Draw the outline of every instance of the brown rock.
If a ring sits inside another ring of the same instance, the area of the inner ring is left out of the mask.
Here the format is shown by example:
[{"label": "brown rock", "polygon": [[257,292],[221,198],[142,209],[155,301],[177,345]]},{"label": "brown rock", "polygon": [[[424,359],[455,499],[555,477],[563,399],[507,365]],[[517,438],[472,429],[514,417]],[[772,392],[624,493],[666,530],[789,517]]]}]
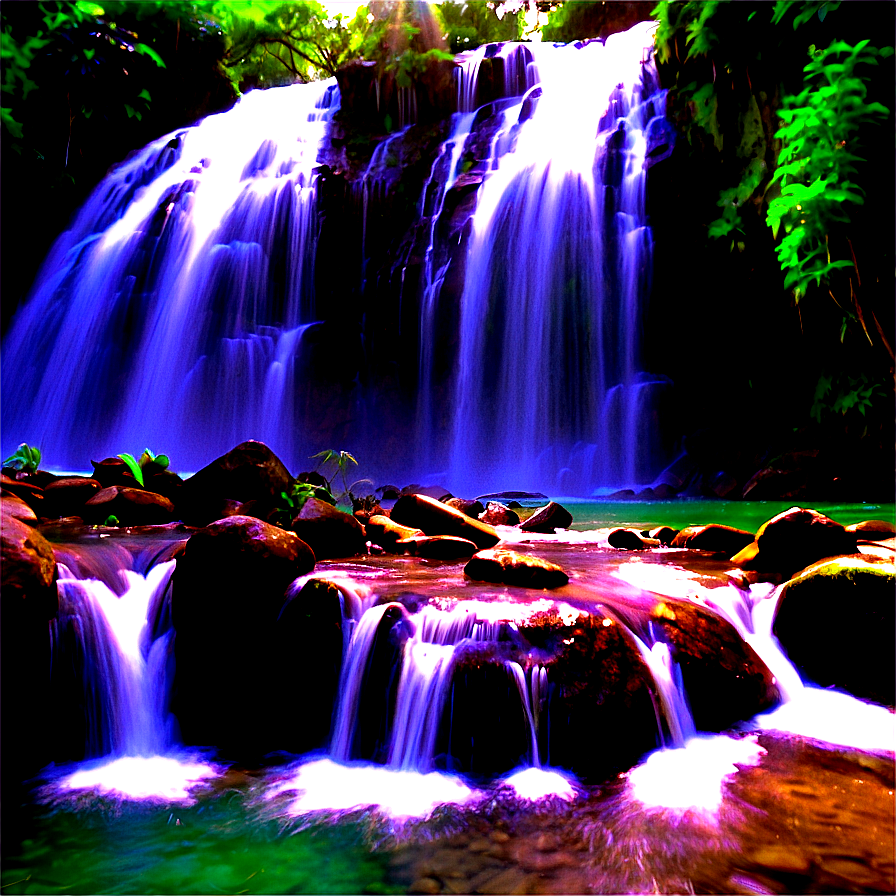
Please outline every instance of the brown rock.
[{"label": "brown rock", "polygon": [[641,533],[647,537],[658,540],[663,546],[670,546],[674,538],[678,533],[678,531],[668,526],[660,526]]},{"label": "brown rock", "polygon": [[470,540],[481,549],[492,547],[499,542],[500,538],[493,527],[471,518],[439,501],[419,494],[401,496],[396,502],[391,512],[391,519],[395,522],[408,526],[421,529],[426,535],[450,535]]},{"label": "brown rock", "polygon": [[473,518],[479,519],[485,508],[483,506],[481,502],[475,499],[466,499],[454,497],[445,500],[443,503]]},{"label": "brown rock", "polygon": [[772,630],[800,674],[817,684],[841,688],[861,698],[892,706],[896,700],[893,671],[896,661],[893,634],[896,623],[894,596],[896,592],[896,566],[891,562],[871,561],[855,555],[824,561],[807,568],[782,586]]},{"label": "brown rock", "polygon": [[697,730],[719,731],[769,708],[779,702],[780,696],[774,677],[750,646],[744,642],[732,624],[709,609],[689,601],[666,597],[656,604],[651,613],[651,625],[665,633],[663,639],[671,646],[674,659],[678,662]]},{"label": "brown rock", "polygon": [[102,488],[106,488],[114,486],[121,486],[133,488],[140,487],[126,462],[118,457],[108,457],[98,462],[90,461],[95,470],[92,478],[99,482]]},{"label": "brown rock", "polygon": [[755,540],[758,547],[758,555],[753,562],[757,568],[775,570],[791,574],[827,557],[854,553],[856,549],[856,534],[848,532],[842,525],[815,510],[798,507],[792,507],[762,524],[756,533]]},{"label": "brown rock", "polygon": [[45,501],[45,497],[43,488],[26,481],[16,480],[5,474],[0,474],[0,486],[4,491],[21,499],[33,509],[37,515],[41,515]]},{"label": "brown rock", "polygon": [[35,529],[20,520],[4,514],[0,523],[0,572],[2,576],[2,609],[4,620],[4,628],[23,617],[44,622],[54,616],[58,608],[58,598],[55,585],[57,575],[55,555],[49,542]]},{"label": "brown rock", "polygon": [[10,517],[16,519],[29,525],[37,525],[37,516],[32,508],[24,501],[20,498],[12,494],[8,494],[4,492],[0,497],[0,514],[3,518]]},{"label": "brown rock", "polygon": [[572,516],[561,504],[551,501],[523,522],[520,527],[523,531],[552,534],[557,529],[567,529],[573,522]]},{"label": "brown rock", "polygon": [[642,550],[649,549],[660,546],[660,541],[656,539],[644,537],[639,531],[629,528],[613,528],[608,535],[608,544],[616,549],[629,550]]},{"label": "brown rock", "polygon": [[82,508],[88,500],[101,490],[102,486],[98,480],[87,477],[62,477],[47,485],[44,491],[45,496],[46,516],[52,518],[80,515]]},{"label": "brown rock", "polygon": [[365,526],[367,536],[370,541],[381,546],[387,550],[391,550],[400,539],[405,539],[424,534],[421,529],[401,525],[393,521],[390,517],[383,515],[372,515]]},{"label": "brown rock", "polygon": [[347,557],[366,553],[366,537],[364,528],[352,515],[342,512],[328,503],[315,498],[309,498],[291,524],[293,531],[312,548],[316,557],[320,559]]},{"label": "brown rock", "polygon": [[491,549],[481,551],[473,557],[465,567],[464,573],[468,578],[523,587],[552,589],[562,587],[568,583],[569,577],[559,566],[541,558],[505,549]]},{"label": "brown rock", "polygon": [[407,553],[424,558],[450,561],[469,558],[473,556],[478,549],[476,545],[467,539],[451,536],[435,536],[417,535],[398,540],[395,545],[396,550],[402,550]]},{"label": "brown rock", "polygon": [[174,517],[174,507],[171,501],[158,494],[140,489],[120,486],[112,486],[95,493],[82,507],[81,515],[88,523],[101,524],[110,516],[116,516],[120,525],[127,526],[152,525],[170,522]]},{"label": "brown rock", "polygon": [[847,532],[856,534],[860,539],[872,541],[884,540],[896,536],[896,527],[891,521],[875,520],[866,520],[845,527]]},{"label": "brown rock", "polygon": [[[283,657],[293,657],[293,676],[301,666],[296,651],[302,641],[290,623],[291,646],[278,641],[278,621],[285,604],[288,586],[299,576],[311,571],[316,563],[312,549],[293,533],[248,516],[235,516],[215,522],[191,535],[176,563],[171,603],[172,619],[178,634],[174,644],[176,676],[172,709],[178,718],[185,743],[212,743],[231,754],[255,760],[271,750],[303,747],[283,737],[282,685],[287,675],[283,667]],[[322,639],[312,620],[302,637]]]},{"label": "brown rock", "polygon": [[710,524],[703,526],[688,526],[681,530],[672,540],[671,546],[675,547],[724,553],[727,557],[731,557],[753,542],[754,538],[753,533],[720,524]]},{"label": "brown rock", "polygon": [[490,501],[483,512],[478,515],[481,521],[493,526],[501,525],[512,526],[517,526],[520,522],[520,517],[516,512],[500,502]]},{"label": "brown rock", "polygon": [[180,491],[179,501],[184,504],[186,517],[192,521],[210,522],[222,499],[232,499],[241,503],[255,499],[277,499],[282,491],[288,491],[293,480],[285,466],[267,445],[251,440],[242,443],[226,454],[213,461],[185,481]]}]

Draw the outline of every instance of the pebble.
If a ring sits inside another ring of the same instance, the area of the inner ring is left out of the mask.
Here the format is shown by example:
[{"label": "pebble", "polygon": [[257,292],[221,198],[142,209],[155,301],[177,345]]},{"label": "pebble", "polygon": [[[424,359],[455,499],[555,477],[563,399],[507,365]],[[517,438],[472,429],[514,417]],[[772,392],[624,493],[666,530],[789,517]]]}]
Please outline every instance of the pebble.
[{"label": "pebble", "polygon": [[425,877],[415,880],[408,889],[408,894],[428,894],[431,896],[441,893],[441,883],[437,880],[431,877]]}]

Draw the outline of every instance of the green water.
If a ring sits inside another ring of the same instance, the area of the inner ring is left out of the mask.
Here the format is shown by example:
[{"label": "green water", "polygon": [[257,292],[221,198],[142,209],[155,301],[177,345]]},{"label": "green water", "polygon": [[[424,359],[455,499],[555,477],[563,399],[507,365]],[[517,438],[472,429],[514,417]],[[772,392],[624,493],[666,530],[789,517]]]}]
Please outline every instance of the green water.
[{"label": "green water", "polygon": [[847,526],[870,518],[896,522],[896,503],[879,504],[779,501],[730,501],[695,499],[679,499],[667,501],[635,502],[581,501],[559,499],[573,515],[574,521],[572,528],[578,530],[622,526],[645,528],[666,525],[679,529],[689,525],[723,524],[753,532],[765,521],[796,504],[814,509]]},{"label": "green water", "polygon": [[303,828],[271,817],[271,812],[256,806],[243,789],[202,798],[193,806],[129,803],[95,798],[81,809],[32,806],[17,811],[14,825],[22,839],[3,843],[2,890],[3,894],[253,894],[257,893],[336,894],[401,892],[386,885],[386,858],[365,846],[359,825],[348,823]]}]

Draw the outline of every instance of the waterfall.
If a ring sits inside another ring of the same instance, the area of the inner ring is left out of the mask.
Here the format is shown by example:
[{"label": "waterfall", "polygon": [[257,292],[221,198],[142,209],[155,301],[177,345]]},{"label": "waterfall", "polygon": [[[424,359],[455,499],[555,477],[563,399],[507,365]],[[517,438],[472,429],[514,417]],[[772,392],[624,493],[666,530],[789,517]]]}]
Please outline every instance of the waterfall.
[{"label": "waterfall", "polygon": [[[636,645],[650,672],[658,692],[662,713],[657,714],[658,729],[664,745],[682,748],[696,733],[696,728],[687,700],[679,665],[672,656],[668,644],[656,640],[649,648],[642,639],[632,633]],[[667,740],[662,722],[664,719],[671,738],[671,744],[667,744]]]},{"label": "waterfall", "polygon": [[58,665],[73,659],[63,657],[64,644],[76,641],[82,672],[81,685],[86,709],[87,735],[86,752],[88,756],[154,756],[164,753],[174,745],[174,722],[167,709],[170,684],[169,654],[173,632],[162,608],[176,561],[157,564],[145,577],[128,570],[123,572],[129,586],[120,598],[101,581],[76,579],[65,566],[61,564],[59,581],[60,611],[51,623],[52,661]]},{"label": "waterfall", "polygon": [[51,448],[54,463],[70,469],[84,468],[88,460],[149,444],[163,447],[185,469],[198,469],[214,456],[247,438],[262,439],[286,457],[295,456],[304,413],[299,376],[303,327],[317,318],[313,277],[318,213],[316,191],[318,148],[330,118],[340,105],[334,81],[249,93],[233,109],[155,141],[114,169],[97,187],[46,261],[28,302],[17,315],[3,351],[5,431]]},{"label": "waterfall", "polygon": [[[584,46],[531,45],[539,86],[534,108],[518,130],[515,149],[507,154],[480,191],[462,301],[451,453],[452,480],[473,493],[498,482],[582,492],[599,481],[610,486],[649,476],[649,470],[637,461],[644,423],[637,410],[643,381],[638,341],[640,314],[650,286],[651,238],[645,211],[645,130],[652,119],[663,114],[664,96],[655,89],[641,53],[650,43],[647,24]],[[597,463],[590,469],[570,470],[569,454],[582,441],[596,445]],[[601,408],[612,405],[612,419],[602,419]]]},{"label": "waterfall", "polygon": [[[415,91],[400,91],[398,132],[346,134],[346,121],[332,122],[343,103],[335,80],[248,92],[233,109],[157,139],[110,171],[54,246],[27,300],[14,318],[2,350],[4,422],[11,454],[19,440],[41,445],[59,468],[84,469],[88,460],[149,447],[166,452],[181,471],[195,470],[246,438],[264,440],[292,469],[333,439],[362,456],[374,475],[445,475],[453,491],[476,493],[507,487],[580,494],[652,480],[660,459],[661,403],[669,383],[645,370],[640,335],[651,285],[652,239],[645,203],[648,127],[664,118],[664,102],[650,57],[653,23],[641,23],[625,33],[576,45],[496,43],[457,58],[455,114],[439,125],[415,125]],[[385,417],[393,438],[382,439]]]},{"label": "waterfall", "polygon": [[[430,772],[442,713],[451,686],[456,651],[467,643],[497,641],[514,627],[508,620],[478,616],[482,607],[479,601],[461,601],[448,611],[427,604],[407,619],[401,605],[393,602],[368,609],[354,629],[343,666],[330,750],[332,759],[342,762],[357,758],[356,731],[365,677],[368,673],[378,637],[388,637],[395,646],[396,634],[383,632],[384,619],[391,610],[405,638],[397,658],[399,668],[394,709],[386,727],[388,744],[386,763],[390,768],[423,772]],[[532,689],[545,688],[537,675]]]}]

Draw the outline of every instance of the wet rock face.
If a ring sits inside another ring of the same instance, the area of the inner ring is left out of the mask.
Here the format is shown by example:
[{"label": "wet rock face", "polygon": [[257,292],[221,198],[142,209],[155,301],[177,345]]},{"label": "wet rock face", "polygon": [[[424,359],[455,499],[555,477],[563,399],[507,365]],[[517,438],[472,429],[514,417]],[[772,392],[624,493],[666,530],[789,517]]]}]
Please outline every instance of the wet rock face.
[{"label": "wet rock face", "polygon": [[[343,639],[343,620],[341,595],[337,586],[327,580],[311,579],[295,592],[290,588],[276,623],[271,647],[274,658],[273,682],[286,682],[295,680],[301,669],[313,670],[313,687],[304,687],[295,696],[298,704],[292,709],[282,705],[277,715],[276,737],[281,743],[290,744],[290,749],[302,752],[325,747],[328,741],[334,705],[336,700],[342,663]],[[297,663],[297,645],[301,645],[301,663]]]},{"label": "wet rock face", "polygon": [[[437,745],[437,766],[476,775],[495,776],[533,761],[533,726],[540,763],[569,769],[584,780],[602,780],[627,767],[658,744],[657,718],[650,689],[652,678],[627,630],[599,607],[590,613],[556,603],[551,610],[534,609],[529,618],[519,622],[512,640],[465,643],[456,656],[450,695],[443,713]],[[520,688],[525,687],[531,721]],[[600,732],[613,732],[611,737],[599,737]]]},{"label": "wet rock face", "polygon": [[770,671],[729,622],[710,610],[688,601],[665,597],[651,612],[651,624],[663,630],[663,639],[671,645],[673,657],[679,665],[695,725],[698,730],[720,731],[771,707],[780,702],[780,694]]},{"label": "wet rock face", "polygon": [[4,739],[3,760],[4,768],[19,780],[35,772],[50,761],[54,745],[47,708],[50,704],[50,652],[49,621],[58,611],[57,567],[53,549],[43,536],[29,525],[4,514],[0,523],[0,611],[0,639],[4,673],[0,678],[0,697],[7,734]]},{"label": "wet rock face", "polygon": [[[659,745],[659,733],[651,690],[652,679],[628,631],[603,608],[597,607],[589,614],[583,614],[574,620],[551,614],[520,627],[520,633],[532,644],[540,643],[554,655],[544,663],[550,684],[547,723],[546,764],[569,769],[586,780],[605,778],[632,765],[642,755]],[[610,737],[602,737],[598,732],[612,732]]]},{"label": "wet rock face", "polygon": [[816,684],[841,688],[858,697],[891,706],[896,702],[893,671],[896,662],[893,635],[896,618],[894,607],[894,588],[896,584],[896,568],[892,563],[868,562],[855,556],[825,562],[809,567],[783,586],[772,630],[791,660],[803,676]]},{"label": "wet rock face", "polygon": [[270,750],[292,748],[276,737],[284,707],[279,705],[283,689],[278,654],[272,649],[286,589],[296,577],[313,569],[315,559],[312,550],[294,534],[251,517],[235,516],[216,522],[194,534],[187,542],[173,577],[172,618],[177,634],[175,642],[176,676],[173,709],[180,722],[183,738],[186,743],[215,744],[245,758],[259,757]]}]

